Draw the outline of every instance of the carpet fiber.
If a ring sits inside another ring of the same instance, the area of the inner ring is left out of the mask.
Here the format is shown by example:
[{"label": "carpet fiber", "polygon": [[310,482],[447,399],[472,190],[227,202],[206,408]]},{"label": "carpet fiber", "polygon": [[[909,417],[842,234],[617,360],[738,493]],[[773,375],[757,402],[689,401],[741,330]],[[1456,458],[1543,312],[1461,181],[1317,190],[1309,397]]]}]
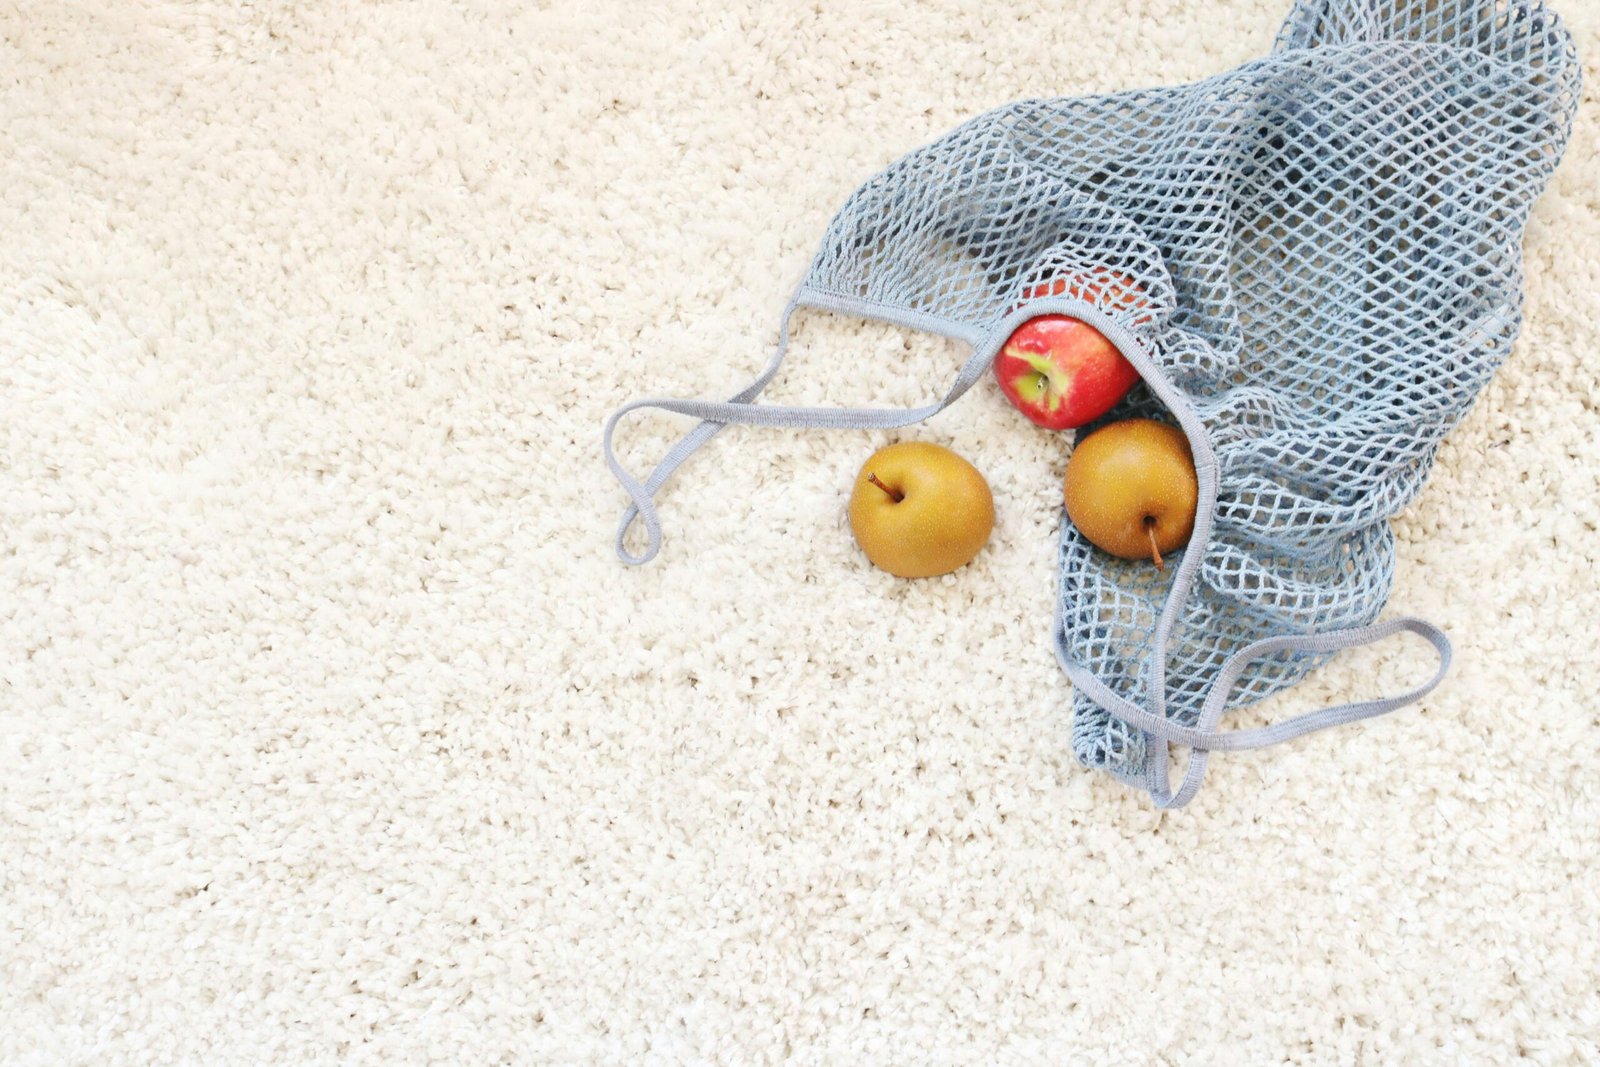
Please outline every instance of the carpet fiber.
[{"label": "carpet fiber", "polygon": [[[851,475],[887,434],[731,429],[691,462],[661,497],[667,547],[649,568],[624,569],[610,548],[622,496],[600,461],[600,423],[626,398],[734,393],[764,361],[778,313],[833,210],[874,169],[979,111],[1019,97],[1189,81],[1265,52],[1285,0],[969,3],[247,3],[22,0],[0,9],[0,939],[0,1063],[1334,1063],[1593,1062],[1600,1054],[1597,713],[1600,522],[1600,113],[1589,90],[1568,155],[1528,230],[1528,323],[1511,359],[1443,448],[1428,490],[1401,519],[1394,610],[1440,622],[1457,645],[1454,672],[1420,707],[1271,750],[1218,756],[1196,803],[1171,814],[1068,756],[1069,689],[1050,652],[1049,629],[1065,442],[1016,416],[989,382],[933,422],[893,436],[948,444],[980,466],[995,489],[998,529],[974,565],[944,579],[904,583],[868,567],[843,520]],[[906,405],[932,399],[964,354],[944,340],[807,313],[773,402]],[[1424,649],[1403,643],[1347,654],[1244,722],[1403,688],[1430,669]],[[635,470],[654,460],[683,424],[648,414],[624,426],[619,444]],[[1600,6],[1558,1],[1590,63],[1600,60]]]}]

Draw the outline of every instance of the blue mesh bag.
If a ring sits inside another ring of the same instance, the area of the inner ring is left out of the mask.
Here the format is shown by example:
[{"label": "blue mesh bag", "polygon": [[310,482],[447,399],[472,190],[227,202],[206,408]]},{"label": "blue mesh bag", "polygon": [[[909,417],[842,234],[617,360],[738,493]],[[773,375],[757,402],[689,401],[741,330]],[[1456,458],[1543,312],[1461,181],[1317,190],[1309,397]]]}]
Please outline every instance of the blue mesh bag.
[{"label": "blue mesh bag", "polygon": [[[758,380],[727,401],[641,399],[618,410],[604,427],[605,458],[630,497],[616,544],[625,562],[647,562],[661,545],[654,494],[689,455],[727,424],[885,428],[914,424],[955,401],[987,371],[1004,341],[1027,318],[1054,312],[1089,322],[1122,351],[1144,379],[1106,418],[1151,417],[1178,425],[1189,439],[1200,486],[1194,533],[1171,567],[1114,558],[1088,544],[1062,516],[1054,648],[1074,687],[1072,742],[1077,759],[1147,790],[1160,806],[1182,806],[1197,793],[1210,751],[1258,747],[1397,708],[1429,692],[1448,668],[1450,644],[1438,629],[1413,617],[1377,621],[1390,593],[1395,552],[1389,522],[1422,489],[1442,437],[1460,420],[1508,353],[1522,321],[1522,235],[1529,211],[1562,155],[1579,97],[1580,70],[1568,32],[1539,0],[1298,0],[1268,56],[1191,85],[1086,97],[1019,101],[978,116],[871,177],[842,206],[783,315],[778,348]],[[802,307],[869,317],[961,340],[973,349],[943,398],[911,410],[792,408],[755,402],[782,362],[791,316]],[[1221,730],[1225,713],[1290,687],[1338,651],[1408,630],[1438,650],[1439,673],[1409,694],[1313,711],[1271,726]],[[617,420],[643,406],[700,420],[645,479],[634,477],[614,455]],[[1181,782],[1170,786],[1171,747],[1191,751]],[[645,527],[644,551],[631,552],[624,538],[635,521]]]}]

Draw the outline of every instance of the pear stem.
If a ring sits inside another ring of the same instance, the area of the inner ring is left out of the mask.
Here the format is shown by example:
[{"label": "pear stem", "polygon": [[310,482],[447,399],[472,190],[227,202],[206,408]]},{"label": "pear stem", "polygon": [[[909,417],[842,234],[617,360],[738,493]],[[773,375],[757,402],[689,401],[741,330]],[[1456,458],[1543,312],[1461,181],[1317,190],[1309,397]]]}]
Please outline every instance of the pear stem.
[{"label": "pear stem", "polygon": [[892,489],[879,480],[875,473],[870,473],[867,480],[879,488],[889,496],[893,502],[898,503],[904,499],[904,494],[898,490]]},{"label": "pear stem", "polygon": [[1153,561],[1158,570],[1164,570],[1164,562],[1159,551],[1154,530],[1156,520],[1152,517],[1145,517],[1144,526],[1151,545]]}]

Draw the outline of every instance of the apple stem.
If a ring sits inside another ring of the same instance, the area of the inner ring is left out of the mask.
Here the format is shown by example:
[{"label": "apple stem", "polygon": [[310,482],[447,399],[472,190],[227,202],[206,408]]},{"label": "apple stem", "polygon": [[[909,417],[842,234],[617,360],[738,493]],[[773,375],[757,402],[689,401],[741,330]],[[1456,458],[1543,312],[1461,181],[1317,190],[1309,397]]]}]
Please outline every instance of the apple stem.
[{"label": "apple stem", "polygon": [[904,494],[898,490],[892,489],[879,480],[875,473],[869,473],[868,481],[875,485],[888,495],[896,503],[901,502],[904,498]]},{"label": "apple stem", "polygon": [[1145,517],[1144,526],[1151,545],[1153,561],[1158,570],[1164,570],[1164,562],[1159,551],[1154,531],[1155,521],[1154,517]]}]

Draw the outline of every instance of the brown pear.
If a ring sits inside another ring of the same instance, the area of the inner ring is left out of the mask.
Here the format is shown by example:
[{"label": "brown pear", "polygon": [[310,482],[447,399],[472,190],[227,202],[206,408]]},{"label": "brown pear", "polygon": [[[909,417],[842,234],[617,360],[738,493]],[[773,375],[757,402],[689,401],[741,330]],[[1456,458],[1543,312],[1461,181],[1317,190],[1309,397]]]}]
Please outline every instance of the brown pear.
[{"label": "brown pear", "polygon": [[1192,534],[1198,497],[1197,477],[1188,440],[1179,428],[1149,419],[1129,419],[1106,425],[1078,442],[1070,456],[1064,480],[1065,507],[1069,518],[1088,541],[1110,554],[1129,559],[1149,559],[1163,568],[1162,554],[1183,546]]},{"label": "brown pear", "polygon": [[933,577],[951,572],[973,559],[990,537],[995,517],[991,489],[982,474],[966,460],[948,449],[928,442],[907,441],[893,444],[874,454],[857,474],[849,505],[849,520],[857,542],[874,565],[894,575],[907,578]]}]

